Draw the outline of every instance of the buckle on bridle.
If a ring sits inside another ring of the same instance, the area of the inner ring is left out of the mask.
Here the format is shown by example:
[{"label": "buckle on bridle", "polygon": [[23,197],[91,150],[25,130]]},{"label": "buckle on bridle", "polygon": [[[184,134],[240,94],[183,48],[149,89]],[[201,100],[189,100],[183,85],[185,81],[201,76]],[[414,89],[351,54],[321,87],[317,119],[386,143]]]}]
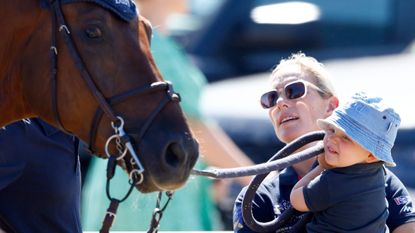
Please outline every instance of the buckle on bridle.
[{"label": "buckle on bridle", "polygon": [[111,141],[115,139],[116,145],[117,151],[118,149],[119,154],[118,156],[113,156],[118,160],[119,160],[123,159],[127,152],[128,151],[133,159],[134,163],[131,162],[131,164],[135,164],[138,168],[133,170],[135,170],[139,173],[143,173],[144,172],[144,168],[137,155],[131,143],[129,136],[125,132],[123,128],[124,126],[124,121],[122,117],[118,116],[117,117],[118,121],[116,122],[111,122],[111,125],[114,130],[115,134],[108,138],[105,145],[105,152],[108,158],[112,156],[109,151],[109,145]]},{"label": "buckle on bridle", "polygon": [[170,81],[166,81],[167,85],[167,93],[170,100],[179,102],[181,101],[181,97],[180,94],[174,91],[172,83]]},{"label": "buckle on bridle", "polygon": [[106,213],[107,216],[112,217],[113,217],[113,221],[114,219],[115,221],[116,213],[108,211]]}]

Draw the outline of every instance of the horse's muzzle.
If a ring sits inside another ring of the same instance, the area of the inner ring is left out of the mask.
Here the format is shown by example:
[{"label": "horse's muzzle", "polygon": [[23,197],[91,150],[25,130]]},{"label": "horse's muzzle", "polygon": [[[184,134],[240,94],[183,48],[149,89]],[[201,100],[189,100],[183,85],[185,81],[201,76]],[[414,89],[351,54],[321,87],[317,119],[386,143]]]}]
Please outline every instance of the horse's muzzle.
[{"label": "horse's muzzle", "polygon": [[[184,185],[188,178],[192,169],[197,161],[199,152],[199,146],[196,140],[192,138],[188,138],[187,140],[178,142],[177,141],[173,141],[167,144],[161,153],[161,156],[158,160],[157,166],[153,163],[149,166],[146,166],[145,176],[143,184],[138,186],[139,190],[142,192],[165,191],[170,190],[175,190]],[[156,163],[157,159],[152,162]]]}]

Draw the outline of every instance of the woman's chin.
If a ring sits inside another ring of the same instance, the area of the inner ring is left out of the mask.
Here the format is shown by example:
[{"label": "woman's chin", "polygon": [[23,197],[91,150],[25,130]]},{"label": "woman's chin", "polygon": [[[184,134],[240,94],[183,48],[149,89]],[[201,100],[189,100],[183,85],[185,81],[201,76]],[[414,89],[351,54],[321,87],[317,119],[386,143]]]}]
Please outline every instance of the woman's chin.
[{"label": "woman's chin", "polygon": [[295,128],[292,128],[288,129],[278,129],[280,130],[276,131],[276,134],[279,140],[285,143],[288,143],[298,138],[299,137],[303,136],[303,135],[308,132],[305,132],[297,130],[293,129]]}]

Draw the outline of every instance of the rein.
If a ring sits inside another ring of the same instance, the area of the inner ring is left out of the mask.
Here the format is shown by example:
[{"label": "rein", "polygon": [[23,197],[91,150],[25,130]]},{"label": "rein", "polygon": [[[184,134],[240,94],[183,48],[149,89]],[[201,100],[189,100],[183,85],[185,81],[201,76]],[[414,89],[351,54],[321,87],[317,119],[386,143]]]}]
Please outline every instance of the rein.
[{"label": "rein", "polygon": [[[251,181],[245,193],[242,205],[242,216],[245,222],[250,229],[256,232],[274,232],[286,223],[287,220],[294,215],[303,214],[291,207],[278,217],[268,222],[260,222],[255,219],[252,212],[252,202],[259,186],[269,173],[273,171],[282,169],[304,160],[314,157],[324,152],[324,148],[322,144],[318,144],[302,151],[294,154],[293,153],[302,147],[312,142],[322,140],[324,136],[324,131],[316,131],[304,135],[289,143],[274,155],[265,163],[246,167],[225,169],[192,170],[192,175],[205,176],[216,178],[231,178],[245,176],[256,175]],[[307,213],[294,227],[294,232],[297,232],[309,219],[311,215]]]},{"label": "rein", "polygon": [[164,207],[160,207],[162,195],[162,192],[159,192],[158,197],[156,203],[156,207],[153,212],[152,217],[152,221],[151,219],[149,230],[148,229],[147,233],[157,233],[158,231],[159,224],[164,212],[167,207],[169,203],[172,198],[173,192],[167,190],[166,195],[168,198],[168,199],[163,206]]},{"label": "rein", "polygon": [[[126,194],[120,199],[114,198],[110,193],[110,182],[113,177],[115,173],[116,165],[118,159],[114,156],[110,156],[108,160],[107,169],[106,176],[107,174],[106,190],[106,194],[109,200],[110,200],[110,204],[105,215],[102,226],[99,232],[102,233],[108,233],[115,219],[117,211],[119,204],[127,199],[131,193],[134,187],[141,182],[143,177],[141,175],[139,181],[134,181],[136,180],[132,175],[137,174],[142,175],[139,173],[130,173],[129,182],[130,186]],[[162,196],[162,192],[159,192],[157,200],[155,209],[153,211],[152,217],[149,228],[148,233],[157,233],[158,231],[159,224],[164,212],[173,196],[173,192],[167,190],[166,195],[168,199],[164,205],[160,207]],[[119,151],[121,153],[125,153],[120,150]]]},{"label": "rein", "polygon": [[[121,102],[133,96],[149,94],[158,91],[164,91],[166,94],[159,104],[150,114],[140,129],[136,143],[139,144],[151,124],[167,103],[171,101],[180,102],[180,95],[174,91],[170,82],[155,82],[147,86],[135,88],[107,99],[104,96],[92,78],[73,40],[61,8],[62,4],[60,0],[49,0],[51,15],[52,29],[50,53],[51,61],[51,104],[55,119],[61,130],[66,131],[61,121],[58,109],[57,91],[58,73],[58,52],[56,40],[57,32],[62,32],[64,43],[67,47],[72,58],[82,77],[98,104],[98,107],[93,118],[91,127],[89,143],[91,153],[95,152],[95,140],[99,124],[104,113],[110,120],[115,134],[108,138],[105,147],[106,154],[108,158],[106,193],[111,202],[104,220],[103,226],[100,232],[108,232],[115,217],[118,206],[121,202],[128,198],[132,191],[133,187],[141,183],[144,179],[144,168],[135,151],[129,135],[124,131],[124,120],[113,111],[112,106]],[[110,194],[110,181],[114,175],[117,161],[124,161],[129,177],[129,182],[131,186],[128,191],[122,199],[113,198]],[[171,198],[172,194],[169,194],[169,199],[162,209],[159,209],[161,194],[159,197],[153,217],[149,232],[157,232],[159,222],[165,209]],[[111,155],[109,151],[110,142],[115,141],[115,147],[119,155]],[[127,151],[132,158],[129,161],[126,157]]]}]

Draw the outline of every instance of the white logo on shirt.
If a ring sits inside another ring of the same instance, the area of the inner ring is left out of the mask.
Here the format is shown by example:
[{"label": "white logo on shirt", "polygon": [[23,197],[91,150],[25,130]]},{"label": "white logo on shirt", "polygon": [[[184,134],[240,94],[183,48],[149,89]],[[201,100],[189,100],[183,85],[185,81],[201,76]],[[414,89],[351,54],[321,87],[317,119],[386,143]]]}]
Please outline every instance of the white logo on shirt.
[{"label": "white logo on shirt", "polygon": [[291,206],[290,202],[284,199],[281,199],[279,203],[275,204],[273,209],[275,214],[278,215],[279,215],[283,212],[291,207]]},{"label": "white logo on shirt", "polygon": [[408,206],[404,206],[402,209],[403,212],[407,213],[411,213],[412,211],[412,207]]},{"label": "white logo on shirt", "polygon": [[411,199],[407,196],[401,196],[397,197],[393,199],[397,206],[398,205],[404,205],[409,202],[409,199]]},{"label": "white logo on shirt", "polygon": [[115,0],[115,3],[118,4],[127,5],[125,6],[130,7],[130,1],[128,0]]}]

